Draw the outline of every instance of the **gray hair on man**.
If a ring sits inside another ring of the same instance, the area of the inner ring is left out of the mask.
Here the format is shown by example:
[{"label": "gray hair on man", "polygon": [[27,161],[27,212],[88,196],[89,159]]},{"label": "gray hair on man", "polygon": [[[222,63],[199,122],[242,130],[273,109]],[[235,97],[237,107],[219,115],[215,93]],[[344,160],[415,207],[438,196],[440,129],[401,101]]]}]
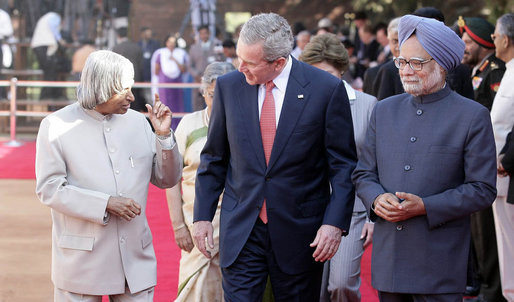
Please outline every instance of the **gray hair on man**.
[{"label": "gray hair on man", "polygon": [[218,77],[235,70],[235,68],[231,63],[225,62],[213,62],[207,66],[201,79],[201,85],[200,89],[203,93],[207,88],[210,85],[215,81]]},{"label": "gray hair on man", "polygon": [[275,13],[265,13],[252,16],[243,26],[238,40],[247,45],[252,45],[258,43],[263,43],[264,59],[269,62],[272,62],[281,57],[287,58],[291,53],[294,40],[290,26],[285,18]]},{"label": "gray hair on man", "polygon": [[304,37],[302,36],[309,37],[311,36],[311,33],[307,30],[303,30],[301,31],[297,34],[297,38]]},{"label": "gray hair on man", "polygon": [[110,99],[113,95],[120,93],[125,89],[131,87],[134,82],[134,69],[132,63],[124,57],[111,51],[105,50],[99,50],[90,54],[87,59],[81,75],[79,86],[77,88],[77,98],[80,105],[86,109],[93,109],[98,105],[103,103]]},{"label": "gray hair on man", "polygon": [[387,32],[390,33],[396,33],[398,32],[398,28],[399,22],[401,18],[402,17],[398,17],[391,20],[388,25]]},{"label": "gray hair on man", "polygon": [[501,35],[506,35],[509,39],[514,40],[514,14],[512,13],[509,13],[502,15],[497,21],[498,26],[499,24],[498,31]]}]

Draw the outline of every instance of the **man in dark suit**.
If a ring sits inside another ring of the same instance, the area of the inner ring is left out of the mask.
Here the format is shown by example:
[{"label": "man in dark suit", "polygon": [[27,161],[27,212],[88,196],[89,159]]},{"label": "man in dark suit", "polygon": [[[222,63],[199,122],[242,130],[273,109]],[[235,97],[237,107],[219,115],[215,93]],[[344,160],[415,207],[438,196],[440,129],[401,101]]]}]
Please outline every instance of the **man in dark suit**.
[{"label": "man in dark suit", "polygon": [[223,287],[226,301],[260,301],[269,275],[275,301],[317,301],[319,297],[323,263],[335,254],[342,236],[348,231],[354,200],[350,176],[355,166],[356,155],[350,107],[343,82],[327,73],[296,60],[290,56],[293,38],[288,22],[278,15],[272,13],[253,16],[243,27],[238,42],[239,72],[233,72],[217,79],[207,142],[203,150],[197,176],[193,236],[198,249],[209,257],[208,247],[213,247],[211,220],[214,215],[219,195],[223,192],[220,228],[220,263],[223,275]]},{"label": "man in dark suit", "polygon": [[[122,27],[117,30],[117,43],[112,49],[112,51],[121,55],[128,59],[132,63],[134,67],[134,82],[141,82],[142,56],[142,51],[140,47],[137,42],[131,41],[128,37],[128,28]],[[135,101],[131,103],[131,109],[138,111],[147,111],[145,106],[146,102],[143,97],[142,88],[133,88],[132,91]]]},{"label": "man in dark suit", "polygon": [[464,44],[452,30],[438,20],[408,15],[401,18],[398,27],[398,36],[400,43],[400,54],[395,60],[406,93],[390,97],[377,103],[371,116],[365,145],[361,151],[358,164],[353,175],[357,193],[370,212],[370,217],[375,223],[373,238],[372,269],[372,286],[378,290],[380,302],[413,301],[462,301],[466,283],[466,275],[470,242],[470,214],[490,206],[496,196],[495,181],[496,162],[493,132],[488,110],[483,106],[452,91],[446,81],[446,74],[460,64],[464,51]]},{"label": "man in dark suit", "polygon": [[141,27],[141,40],[137,43],[140,47],[142,52],[141,75],[141,81],[146,82],[151,82],[151,59],[152,55],[156,50],[160,48],[160,44],[158,40],[153,39],[153,32],[151,28],[147,27]]},{"label": "man in dark suit", "polygon": [[[379,101],[381,100],[394,95],[403,93],[404,91],[399,75],[398,70],[394,64],[392,59],[376,67],[379,68],[373,83],[375,95]],[[399,18],[391,20],[388,27],[388,37],[390,48],[394,58],[399,55],[398,28]]]}]

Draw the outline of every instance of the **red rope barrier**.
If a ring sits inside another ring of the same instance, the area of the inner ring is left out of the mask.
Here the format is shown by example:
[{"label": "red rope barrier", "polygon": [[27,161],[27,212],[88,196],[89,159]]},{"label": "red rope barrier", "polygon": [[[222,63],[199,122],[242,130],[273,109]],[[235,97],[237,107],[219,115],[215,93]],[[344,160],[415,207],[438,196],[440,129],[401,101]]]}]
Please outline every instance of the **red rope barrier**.
[{"label": "red rope barrier", "polygon": [[[52,113],[54,111],[17,110],[17,104],[16,93],[18,87],[51,87],[74,88],[79,85],[79,81],[37,81],[27,80],[19,81],[14,76],[10,81],[2,80],[0,82],[0,87],[6,87],[10,86],[10,111],[0,111],[0,116],[10,116],[10,141],[5,144],[9,146],[16,147],[23,145],[21,143],[16,141],[16,116],[35,117],[44,117]],[[200,83],[157,83],[137,82],[131,87],[136,88],[158,88],[187,89],[193,89],[200,88]],[[62,102],[48,100],[40,102],[36,101],[20,101],[25,105],[67,105],[71,103],[70,101]],[[173,112],[173,118],[181,118],[188,113],[184,112]]]}]

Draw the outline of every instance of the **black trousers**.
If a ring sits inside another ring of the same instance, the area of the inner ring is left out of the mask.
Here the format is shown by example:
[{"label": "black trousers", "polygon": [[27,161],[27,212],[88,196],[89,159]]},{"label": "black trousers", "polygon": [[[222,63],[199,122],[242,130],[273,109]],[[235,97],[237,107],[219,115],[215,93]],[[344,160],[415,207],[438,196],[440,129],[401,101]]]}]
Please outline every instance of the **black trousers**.
[{"label": "black trousers", "polygon": [[[256,302],[261,301],[268,277],[270,278],[275,301],[288,301],[286,302],[303,301],[308,302],[319,301],[323,267],[323,263],[316,263],[311,271],[297,275],[290,275],[281,271],[276,262],[270,239],[267,225],[258,219],[246,243],[235,262],[230,266],[226,268],[222,268],[224,297],[226,302],[254,301]],[[309,262],[306,266],[312,266]]]},{"label": "black trousers", "polygon": [[480,294],[488,301],[492,301],[499,302],[506,301],[503,296],[502,293],[499,269],[498,255],[496,237],[494,218],[492,207],[490,207],[481,211],[473,213],[471,216],[471,224],[472,244],[476,257],[476,261],[481,282]]},{"label": "black trousers", "polygon": [[[57,67],[54,61],[53,56],[47,56],[47,52],[48,46],[41,46],[33,48],[34,55],[35,54],[40,68],[43,72],[43,81],[53,81],[57,80]],[[52,87],[42,87],[41,90],[40,99],[54,99],[60,97],[60,88]]]}]

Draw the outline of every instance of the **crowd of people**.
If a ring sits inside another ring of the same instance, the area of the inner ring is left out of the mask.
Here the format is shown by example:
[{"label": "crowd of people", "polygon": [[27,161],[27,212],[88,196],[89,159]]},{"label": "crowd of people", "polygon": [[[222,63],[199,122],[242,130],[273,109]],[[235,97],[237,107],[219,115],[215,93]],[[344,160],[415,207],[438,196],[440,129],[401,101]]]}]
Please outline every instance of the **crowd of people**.
[{"label": "crowd of people", "polygon": [[[443,13],[434,7],[424,7],[381,24],[371,24],[364,12],[356,13],[354,35],[339,29],[327,17],[320,20],[313,31],[296,24],[293,31],[287,20],[274,13],[257,14],[243,24],[236,40],[217,41],[206,26],[198,27],[198,40],[187,51],[178,45],[176,33],[166,37],[163,48],[152,37],[151,28],[142,28],[139,43],[128,40],[126,27],[119,27],[117,44],[110,50],[95,50],[90,42],[77,56],[78,101],[44,118],[38,134],[36,163],[37,193],[42,203],[52,208],[53,230],[52,278],[55,288],[55,301],[78,301],[82,296],[93,302],[108,294],[114,301],[152,301],[156,277],[156,259],[145,213],[148,182],[165,189],[176,242],[182,252],[176,301],[360,301],[360,270],[363,251],[372,244],[372,286],[377,290],[380,301],[514,301],[514,187],[512,183],[514,112],[514,13],[504,14],[494,25],[479,17],[460,17],[453,28],[446,26]],[[186,112],[183,89],[160,88],[152,91],[132,89],[133,82],[176,83],[189,80],[202,84],[198,94],[191,94],[193,112],[172,120],[173,113]],[[61,43],[54,30],[48,27],[46,33],[32,42],[38,60]],[[47,24],[57,24],[57,15],[44,15]],[[53,44],[42,45],[42,37],[53,37]],[[150,124],[138,111],[148,111]]]}]

